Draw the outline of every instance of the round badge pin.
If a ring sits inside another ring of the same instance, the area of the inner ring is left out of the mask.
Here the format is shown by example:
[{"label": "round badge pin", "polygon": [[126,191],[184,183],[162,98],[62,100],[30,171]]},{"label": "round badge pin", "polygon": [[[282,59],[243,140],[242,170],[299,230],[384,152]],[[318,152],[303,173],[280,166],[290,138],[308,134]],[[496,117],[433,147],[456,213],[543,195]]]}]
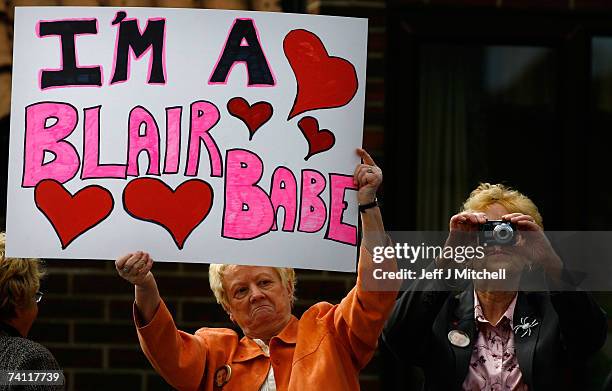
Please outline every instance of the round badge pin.
[{"label": "round badge pin", "polygon": [[215,371],[215,386],[219,388],[223,387],[230,379],[231,378],[232,370],[230,366],[229,365],[225,365],[220,367]]},{"label": "round badge pin", "polygon": [[467,347],[470,343],[470,339],[468,335],[464,332],[460,330],[451,330],[448,334],[448,339],[451,344],[458,347]]}]

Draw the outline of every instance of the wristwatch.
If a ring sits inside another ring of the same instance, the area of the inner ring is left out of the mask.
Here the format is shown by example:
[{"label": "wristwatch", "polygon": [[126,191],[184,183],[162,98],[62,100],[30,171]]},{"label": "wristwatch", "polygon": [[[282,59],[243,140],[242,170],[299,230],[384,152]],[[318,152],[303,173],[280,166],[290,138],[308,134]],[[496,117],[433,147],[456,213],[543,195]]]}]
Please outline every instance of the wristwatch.
[{"label": "wristwatch", "polygon": [[378,205],[377,199],[375,197],[374,201],[371,202],[366,204],[360,205],[358,207],[360,213],[364,212],[368,209],[375,207],[379,206]]}]

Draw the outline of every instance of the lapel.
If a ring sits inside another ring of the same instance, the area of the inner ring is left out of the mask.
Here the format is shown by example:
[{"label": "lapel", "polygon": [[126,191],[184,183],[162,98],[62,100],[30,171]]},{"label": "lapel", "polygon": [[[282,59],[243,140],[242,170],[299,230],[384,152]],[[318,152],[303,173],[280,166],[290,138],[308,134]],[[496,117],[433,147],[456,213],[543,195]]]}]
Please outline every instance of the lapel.
[{"label": "lapel", "polygon": [[471,287],[462,292],[458,299],[458,304],[454,312],[454,321],[450,323],[447,333],[452,330],[460,330],[467,334],[470,340],[468,346],[464,347],[456,346],[448,342],[455,356],[455,379],[457,383],[457,387],[461,388],[461,385],[467,374],[476,336],[476,332],[474,316],[474,308],[473,287]]},{"label": "lapel", "polygon": [[264,356],[264,353],[260,347],[251,339],[245,336],[240,340],[240,341],[234,355],[233,354],[232,362],[244,362],[256,358],[260,356]]},{"label": "lapel", "polygon": [[528,295],[523,292],[519,292],[516,305],[513,316],[513,326],[515,327],[525,323],[530,323],[535,320],[539,323],[531,329],[531,335],[526,334],[523,338],[524,329],[518,329],[518,333],[514,332],[514,339],[516,355],[521,372],[525,379],[525,383],[529,385],[533,384],[532,371],[534,350],[539,336],[539,332],[542,326],[543,317],[538,315],[530,304],[528,299]]},{"label": "lapel", "polygon": [[[244,362],[265,355],[261,348],[251,338],[244,336],[239,343],[233,358],[232,362]],[[295,344],[297,339],[298,321],[296,317],[292,315],[289,322],[279,334],[270,340],[278,339],[287,344]]]},{"label": "lapel", "polygon": [[297,341],[298,324],[298,320],[295,316],[291,315],[290,321],[280,333],[276,336],[271,339],[278,339],[287,344],[291,344],[295,345]]}]

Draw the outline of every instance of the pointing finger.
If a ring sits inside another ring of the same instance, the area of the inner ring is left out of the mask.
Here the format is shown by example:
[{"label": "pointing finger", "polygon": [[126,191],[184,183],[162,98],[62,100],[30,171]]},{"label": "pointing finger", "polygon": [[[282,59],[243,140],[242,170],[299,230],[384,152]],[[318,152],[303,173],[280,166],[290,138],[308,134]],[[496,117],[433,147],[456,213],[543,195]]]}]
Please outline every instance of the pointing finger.
[{"label": "pointing finger", "polygon": [[357,153],[363,161],[364,164],[371,165],[376,165],[375,161],[372,158],[364,149],[360,148],[358,148],[357,151]]}]

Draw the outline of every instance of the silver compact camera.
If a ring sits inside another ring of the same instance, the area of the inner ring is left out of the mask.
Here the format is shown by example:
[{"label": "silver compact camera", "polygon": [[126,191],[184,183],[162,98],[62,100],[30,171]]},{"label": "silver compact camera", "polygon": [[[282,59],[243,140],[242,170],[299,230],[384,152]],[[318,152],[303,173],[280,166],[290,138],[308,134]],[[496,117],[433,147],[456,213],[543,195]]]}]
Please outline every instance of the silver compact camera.
[{"label": "silver compact camera", "polygon": [[483,246],[496,245],[514,245],[516,242],[516,226],[511,222],[503,220],[491,220],[479,225],[479,244]]}]

